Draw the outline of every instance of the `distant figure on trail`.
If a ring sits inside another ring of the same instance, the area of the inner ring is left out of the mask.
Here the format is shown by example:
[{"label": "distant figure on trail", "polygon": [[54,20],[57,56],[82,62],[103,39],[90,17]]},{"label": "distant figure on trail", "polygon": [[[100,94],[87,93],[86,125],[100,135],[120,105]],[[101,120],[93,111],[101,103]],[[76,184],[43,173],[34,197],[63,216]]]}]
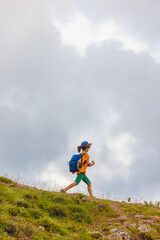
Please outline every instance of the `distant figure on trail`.
[{"label": "distant figure on trail", "polygon": [[[81,162],[81,166],[80,170],[77,171],[77,176],[74,182],[69,185],[66,187],[60,190],[60,192],[65,192],[70,189],[79,184],[82,179],[85,183],[86,183],[88,187],[88,191],[91,197],[93,197],[91,185],[91,181],[89,179],[86,175],[86,171],[87,167],[90,167],[94,165],[95,163],[93,160],[91,164],[89,161],[89,157],[90,159],[88,152],[92,144],[93,143],[88,143],[87,141],[83,141],[80,146],[77,147],[78,153],[80,153]],[[73,174],[76,172],[72,172]]]}]

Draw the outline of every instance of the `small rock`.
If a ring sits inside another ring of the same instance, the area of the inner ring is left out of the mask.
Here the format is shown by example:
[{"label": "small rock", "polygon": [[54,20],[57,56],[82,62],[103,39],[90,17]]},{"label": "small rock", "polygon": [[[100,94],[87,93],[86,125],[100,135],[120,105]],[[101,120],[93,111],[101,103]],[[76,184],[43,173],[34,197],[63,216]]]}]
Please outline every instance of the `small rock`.
[{"label": "small rock", "polygon": [[145,233],[150,232],[150,229],[145,226],[144,224],[134,223],[135,224],[130,224],[131,227],[137,228],[138,231],[143,233],[144,232]]},{"label": "small rock", "polygon": [[124,231],[120,229],[111,229],[110,231],[111,233],[108,237],[109,240],[130,240],[131,238],[129,233]]},{"label": "small rock", "polygon": [[144,225],[139,225],[138,227],[138,231],[141,232],[146,232],[144,233],[149,232],[150,232],[150,229],[148,228]]},{"label": "small rock", "polygon": [[44,227],[40,226],[39,225],[39,229],[43,231],[45,230]]}]

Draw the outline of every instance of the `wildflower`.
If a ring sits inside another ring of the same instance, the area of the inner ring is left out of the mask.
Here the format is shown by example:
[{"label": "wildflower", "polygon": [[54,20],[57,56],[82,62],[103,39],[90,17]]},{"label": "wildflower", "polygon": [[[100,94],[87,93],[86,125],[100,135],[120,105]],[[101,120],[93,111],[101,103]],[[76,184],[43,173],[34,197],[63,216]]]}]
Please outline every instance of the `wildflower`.
[{"label": "wildflower", "polygon": [[21,184],[17,184],[18,187],[23,187],[23,185]]},{"label": "wildflower", "polygon": [[154,224],[153,220],[143,220],[144,223],[147,223],[152,225],[153,224]]},{"label": "wildflower", "polygon": [[129,222],[124,221],[126,222],[123,223],[124,227],[128,228],[130,226]]},{"label": "wildflower", "polygon": [[144,215],[140,215],[138,214],[133,217],[138,218],[144,218],[145,216]]},{"label": "wildflower", "polygon": [[120,216],[119,219],[127,219],[127,217],[125,216]]},{"label": "wildflower", "polygon": [[160,217],[156,216],[149,216],[151,217],[159,220],[160,218]]},{"label": "wildflower", "polygon": [[112,206],[115,211],[117,211],[117,204],[115,203],[113,203]]},{"label": "wildflower", "polygon": [[99,204],[98,203],[97,208],[101,209],[105,209],[106,208],[105,205],[101,204]]},{"label": "wildflower", "polygon": [[94,200],[89,197],[84,197],[83,196],[82,201],[92,201]]}]

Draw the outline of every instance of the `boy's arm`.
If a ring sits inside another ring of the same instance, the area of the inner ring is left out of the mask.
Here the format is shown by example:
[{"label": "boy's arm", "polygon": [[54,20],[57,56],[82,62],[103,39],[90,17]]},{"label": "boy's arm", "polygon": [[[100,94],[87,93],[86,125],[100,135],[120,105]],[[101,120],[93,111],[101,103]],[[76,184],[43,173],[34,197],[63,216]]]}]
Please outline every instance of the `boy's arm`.
[{"label": "boy's arm", "polygon": [[90,167],[94,165],[95,163],[95,161],[92,161],[92,163],[88,163],[88,167]]}]

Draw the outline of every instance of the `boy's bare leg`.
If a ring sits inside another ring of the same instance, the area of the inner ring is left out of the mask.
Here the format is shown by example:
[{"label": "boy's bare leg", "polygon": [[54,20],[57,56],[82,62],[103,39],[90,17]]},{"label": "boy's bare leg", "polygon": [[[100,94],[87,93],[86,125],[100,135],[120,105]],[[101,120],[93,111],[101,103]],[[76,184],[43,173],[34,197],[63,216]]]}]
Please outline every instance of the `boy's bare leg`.
[{"label": "boy's bare leg", "polygon": [[75,182],[72,183],[64,189],[66,189],[66,191],[77,185],[79,185]]},{"label": "boy's bare leg", "polygon": [[65,188],[60,190],[61,192],[65,192],[75,186],[78,185],[76,182],[74,182],[72,183]]},{"label": "boy's bare leg", "polygon": [[91,197],[93,197],[91,185],[91,183],[89,183],[88,186],[88,191]]}]

